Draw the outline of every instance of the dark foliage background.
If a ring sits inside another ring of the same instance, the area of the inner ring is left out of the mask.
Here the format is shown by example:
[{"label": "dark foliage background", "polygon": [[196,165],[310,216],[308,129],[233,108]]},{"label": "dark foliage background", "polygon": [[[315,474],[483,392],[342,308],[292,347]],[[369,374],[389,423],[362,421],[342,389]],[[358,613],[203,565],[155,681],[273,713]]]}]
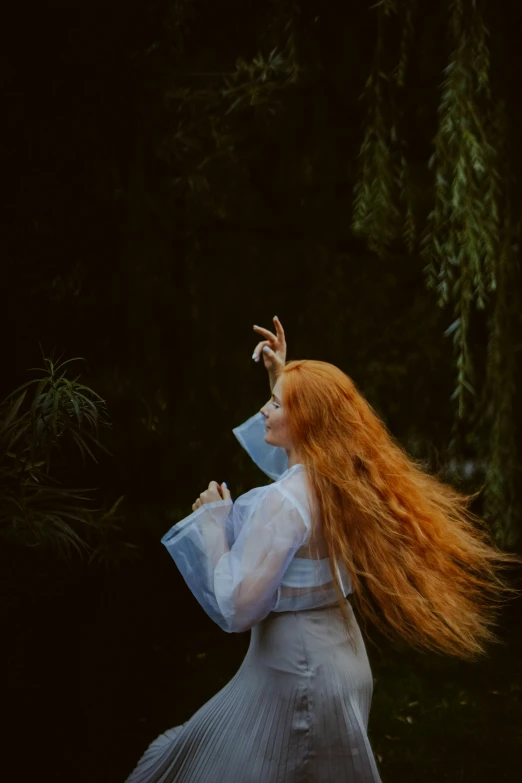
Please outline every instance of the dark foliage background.
[{"label": "dark foliage background", "polygon": [[[45,357],[84,358],[65,371],[104,398],[111,427],[101,426],[94,462],[65,437],[48,474],[62,486],[96,488],[71,527],[91,549],[64,555],[58,545],[69,537],[40,512],[21,513],[18,526],[2,511],[1,596],[8,759],[15,779],[122,781],[155,735],[185,720],[233,676],[246,652],[249,635],[225,636],[201,611],[160,544],[161,535],[185,514],[210,480],[227,481],[233,497],[266,480],[239,447],[230,430],[258,410],[270,393],[264,370],[251,361],[256,323],[269,327],[275,313],[285,326],[290,358],[330,360],[348,373],[408,451],[467,490],[487,484],[488,517],[501,542],[520,549],[520,409],[514,402],[520,389],[521,293],[518,265],[520,194],[520,9],[511,4],[479,4],[490,33],[492,105],[498,109],[496,144],[501,215],[510,214],[509,227],[499,221],[492,235],[509,239],[510,254],[482,308],[454,309],[465,284],[445,301],[427,283],[426,234],[435,197],[434,172],[428,164],[439,125],[441,87],[452,48],[449,22],[456,3],[364,2],[160,0],[156,2],[44,2],[12,6],[1,49],[4,120],[0,142],[3,206],[0,215],[5,294],[3,398],[33,376]],[[367,642],[376,684],[369,733],[385,781],[475,781],[512,780],[520,754],[520,606],[506,608],[500,633],[506,643],[481,664],[464,664],[391,646],[376,635]],[[378,107],[385,134],[394,111],[408,174],[393,173],[394,140],[383,139],[384,163],[371,151],[368,190],[373,199],[382,185],[382,202],[369,205],[354,233],[354,188],[361,179],[361,145]],[[471,360],[461,373],[475,389],[459,404],[461,331]],[[408,66],[400,89],[389,82],[404,40]],[[374,68],[386,76],[379,104],[364,89]],[[3,476],[2,501],[29,469]],[[469,247],[467,228],[454,224],[458,242]],[[451,273],[465,281],[465,261]],[[467,20],[475,5],[462,1]],[[462,326],[444,334],[458,316]]]}]

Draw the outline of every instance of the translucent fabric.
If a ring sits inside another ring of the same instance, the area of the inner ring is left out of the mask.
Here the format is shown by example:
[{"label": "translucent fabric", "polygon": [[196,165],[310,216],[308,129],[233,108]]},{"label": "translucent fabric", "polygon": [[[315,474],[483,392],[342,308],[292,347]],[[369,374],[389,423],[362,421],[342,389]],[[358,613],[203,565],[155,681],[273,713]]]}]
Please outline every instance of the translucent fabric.
[{"label": "translucent fabric", "polygon": [[232,431],[236,438],[258,467],[270,478],[276,480],[284,474],[289,466],[289,460],[285,449],[270,444],[265,441],[265,418],[262,413],[258,412]]},{"label": "translucent fabric", "polygon": [[[249,649],[238,671],[225,686],[183,723],[170,728],[148,744],[125,783],[331,783],[381,783],[368,735],[368,722],[373,689],[373,678],[364,642],[350,602],[345,601],[352,633],[349,642],[337,599],[313,496],[309,491],[306,468],[302,465],[288,466],[287,452],[264,442],[264,418],[260,412],[233,431],[251,458],[275,483],[250,490],[235,500],[206,504],[177,524],[161,539],[200,604],[220,627],[229,632],[251,629]],[[340,575],[345,593],[351,592],[349,577],[342,569]],[[176,677],[168,682],[176,699]]]},{"label": "translucent fabric", "polygon": [[[240,668],[228,683],[182,723],[168,729],[147,745],[125,783],[382,783],[367,732],[373,689],[373,677],[364,642],[351,605],[347,600],[346,605],[352,629],[353,644],[348,644],[340,609],[332,607],[315,610],[271,614],[251,630],[249,648]],[[177,698],[176,678],[169,677],[166,686],[166,698]]]},{"label": "translucent fabric", "polygon": [[[236,499],[205,504],[172,527],[161,539],[195,597],[206,612],[226,632],[243,632],[261,621],[271,612],[296,611],[332,605],[337,601],[325,543],[318,523],[313,524],[305,466],[297,464],[289,468],[285,450],[264,442],[264,416],[259,412],[233,431],[241,444],[260,468],[268,475],[276,478],[274,483],[253,489]],[[345,597],[351,590],[349,576],[343,567],[338,572]]]}]

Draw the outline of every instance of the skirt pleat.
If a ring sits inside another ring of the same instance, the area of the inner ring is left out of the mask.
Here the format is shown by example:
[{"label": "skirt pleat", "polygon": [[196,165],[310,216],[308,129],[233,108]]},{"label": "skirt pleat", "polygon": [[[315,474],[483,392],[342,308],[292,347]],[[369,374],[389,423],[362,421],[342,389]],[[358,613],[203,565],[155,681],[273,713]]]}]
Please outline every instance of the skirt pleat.
[{"label": "skirt pleat", "polygon": [[367,732],[373,688],[373,678],[365,646],[350,603],[346,602],[351,624],[351,641],[347,636],[339,608],[334,606],[296,612],[273,613],[251,629],[250,645],[240,668],[228,683],[183,724],[167,730],[148,746],[124,783],[290,783],[381,783]]}]

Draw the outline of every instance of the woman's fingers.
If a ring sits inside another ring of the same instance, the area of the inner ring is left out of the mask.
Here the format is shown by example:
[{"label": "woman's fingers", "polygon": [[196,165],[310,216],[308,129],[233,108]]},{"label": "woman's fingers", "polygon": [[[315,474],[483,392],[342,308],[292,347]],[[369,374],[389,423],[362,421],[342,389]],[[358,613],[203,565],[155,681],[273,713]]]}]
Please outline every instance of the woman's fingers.
[{"label": "woman's fingers", "polygon": [[275,335],[267,329],[264,328],[256,325],[253,326],[254,330],[258,331],[266,337],[266,338],[271,340],[275,342],[277,339],[276,335]]},{"label": "woman's fingers", "polygon": [[230,491],[226,485],[222,483],[221,488],[221,493],[224,501],[225,500],[231,499],[231,495]]},{"label": "woman's fingers", "polygon": [[276,336],[269,330],[264,328],[257,325],[253,326],[254,330],[258,331],[264,336],[271,342],[277,345],[279,341],[284,344],[285,340],[284,331],[282,326],[277,317],[274,317],[274,321],[276,332]]},{"label": "woman's fingers", "polygon": [[206,503],[214,502],[216,499],[220,499],[220,486],[218,482],[214,480],[210,481],[207,489],[200,493],[199,497],[192,506],[192,509],[195,510],[202,505]]},{"label": "woman's fingers", "polygon": [[259,343],[258,343],[255,349],[254,350],[252,357],[255,361],[259,361],[260,356],[264,346],[266,345],[270,346],[268,341],[263,341]]},{"label": "woman's fingers", "polygon": [[220,485],[217,481],[211,481],[209,484],[209,488],[201,493],[199,498],[192,504],[192,511],[196,510],[206,503],[214,502],[217,499],[231,499],[231,494],[228,488],[224,484]]},{"label": "woman's fingers", "polygon": [[[269,330],[257,325],[253,326],[254,330],[260,333],[268,339],[259,342],[254,350],[252,357],[256,362],[258,362],[264,347],[268,346],[274,353],[278,357],[286,355],[286,345],[283,327],[276,316],[273,317],[276,331],[276,336]],[[272,358],[270,354],[265,352],[264,357],[268,359],[271,365]]]},{"label": "woman's fingers", "polygon": [[282,325],[277,317],[278,316],[274,316],[274,322],[278,339],[282,341],[284,344],[285,338],[284,331]]}]

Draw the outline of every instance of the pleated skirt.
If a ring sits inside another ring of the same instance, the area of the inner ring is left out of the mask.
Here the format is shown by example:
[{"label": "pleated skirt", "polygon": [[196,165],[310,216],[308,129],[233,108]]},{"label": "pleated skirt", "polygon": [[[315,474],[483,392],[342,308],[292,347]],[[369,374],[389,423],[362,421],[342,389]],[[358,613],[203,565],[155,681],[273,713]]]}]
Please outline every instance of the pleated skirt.
[{"label": "pleated skirt", "polygon": [[125,783],[294,783],[380,783],[380,778],[367,733],[373,686],[372,673],[364,642],[350,603],[347,601],[352,641],[348,638],[338,606],[294,612],[272,613],[251,629],[250,645],[241,666],[229,682],[184,723],[168,730],[151,742]]}]

